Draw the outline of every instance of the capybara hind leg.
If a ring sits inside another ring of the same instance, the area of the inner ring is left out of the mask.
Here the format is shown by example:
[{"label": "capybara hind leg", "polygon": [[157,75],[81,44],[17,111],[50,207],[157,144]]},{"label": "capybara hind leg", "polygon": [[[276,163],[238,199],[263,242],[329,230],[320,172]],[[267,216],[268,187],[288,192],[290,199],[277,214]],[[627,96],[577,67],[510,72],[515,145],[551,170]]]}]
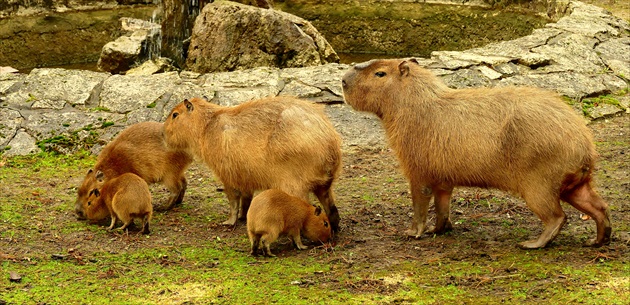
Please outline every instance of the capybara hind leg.
[{"label": "capybara hind leg", "polygon": [[253,196],[253,194],[249,193],[245,194],[243,194],[240,199],[240,215],[239,219],[242,220],[246,220],[248,210],[249,210]]},{"label": "capybara hind leg", "polygon": [[542,220],[544,227],[542,232],[538,239],[524,242],[519,244],[520,247],[524,249],[535,249],[544,247],[557,236],[566,221],[566,217],[557,197],[553,195],[544,195],[539,193],[537,194],[533,194],[525,195],[525,200],[529,208]]},{"label": "capybara hind leg", "polygon": [[239,191],[231,187],[225,186],[224,191],[228,199],[230,207],[230,214],[228,219],[221,224],[228,225],[232,226],[236,224],[238,218],[238,214],[240,209],[240,198],[241,196]]},{"label": "capybara hind leg", "polygon": [[426,229],[426,224],[429,205],[430,200],[432,195],[432,190],[424,185],[411,182],[412,203],[414,212],[411,228],[405,232],[407,235],[414,238],[420,238]]},{"label": "capybara hind leg", "polygon": [[436,224],[434,229],[433,227],[432,233],[441,234],[446,232],[452,230],[452,225],[450,219],[450,202],[453,188],[449,186],[450,187],[437,187],[433,189],[434,195],[434,199],[436,211]]},{"label": "capybara hind leg", "polygon": [[150,220],[150,216],[148,215],[144,217],[143,218],[142,234],[150,234],[150,228],[149,224]]},{"label": "capybara hind leg", "polygon": [[258,254],[258,250],[260,243],[260,235],[258,235],[251,233],[248,232],[249,238],[250,240],[251,252],[250,252],[252,256],[257,256]]},{"label": "capybara hind leg", "polygon": [[123,231],[129,227],[133,222],[134,221],[131,220],[124,222],[124,224],[120,227],[115,230],[118,230]]},{"label": "capybara hind leg", "polygon": [[261,237],[261,247],[263,251],[265,256],[274,257],[276,256],[271,252],[270,247],[271,243],[277,239],[277,237],[275,238],[271,237],[270,234],[266,234]]},{"label": "capybara hind leg", "polygon": [[585,244],[585,246],[599,246],[609,243],[612,231],[612,228],[610,220],[610,212],[607,204],[593,189],[589,183],[585,183],[569,192],[562,195],[562,199],[577,209],[590,216],[596,222],[597,230],[597,236],[593,239],[588,240]]},{"label": "capybara hind leg", "polygon": [[334,193],[332,189],[328,186],[322,186],[314,189],[313,191],[316,196],[324,209],[329,219],[333,232],[339,232],[340,215],[334,201]]}]

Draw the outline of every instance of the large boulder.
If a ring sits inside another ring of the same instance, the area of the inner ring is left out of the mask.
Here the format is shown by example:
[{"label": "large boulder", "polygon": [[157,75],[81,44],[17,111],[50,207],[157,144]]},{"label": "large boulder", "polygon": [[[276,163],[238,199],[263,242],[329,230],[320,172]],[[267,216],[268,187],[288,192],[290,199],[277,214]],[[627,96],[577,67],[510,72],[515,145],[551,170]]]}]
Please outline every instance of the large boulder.
[{"label": "large boulder", "polygon": [[227,1],[218,1],[211,4],[206,5],[196,20],[194,26],[186,64],[187,69],[201,73],[238,70],[264,66],[284,68],[291,67],[301,67],[319,65],[332,62],[338,62],[339,58],[325,38],[306,20],[284,12],[254,7]]},{"label": "large boulder", "polygon": [[124,72],[148,59],[159,55],[159,38],[161,34],[161,26],[151,22],[129,18],[121,18],[122,29],[126,34],[109,43],[104,46],[97,64],[97,68],[102,71],[110,72],[115,74]]}]

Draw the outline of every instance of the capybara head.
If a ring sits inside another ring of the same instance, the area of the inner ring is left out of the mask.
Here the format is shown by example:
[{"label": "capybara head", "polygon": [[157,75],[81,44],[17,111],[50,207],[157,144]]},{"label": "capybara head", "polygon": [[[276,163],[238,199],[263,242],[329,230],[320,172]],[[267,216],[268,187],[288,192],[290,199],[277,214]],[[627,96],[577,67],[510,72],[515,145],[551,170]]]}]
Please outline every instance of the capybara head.
[{"label": "capybara head", "polygon": [[403,104],[408,97],[414,98],[418,96],[433,96],[441,89],[446,86],[441,82],[436,81],[436,77],[427,70],[421,68],[417,61],[413,59],[405,59],[373,60],[358,64],[349,69],[342,79],[342,84],[345,101],[356,110],[361,111],[371,112],[382,118],[383,114],[392,101]]},{"label": "capybara head", "polygon": [[199,143],[203,135],[205,125],[208,121],[207,115],[212,113],[206,110],[215,106],[203,98],[193,98],[190,100],[186,99],[181,103],[174,107],[164,123],[164,136],[166,144],[173,149],[187,152],[192,156],[194,151],[198,151]]},{"label": "capybara head", "polygon": [[321,211],[323,210],[319,207],[315,207],[312,214],[309,214],[304,225],[303,232],[305,237],[312,241],[318,241],[324,243],[328,242],[332,235],[330,222],[326,214]]},{"label": "capybara head", "polygon": [[104,175],[102,171],[98,171],[93,174],[94,178],[93,187],[87,192],[85,202],[84,200],[83,208],[86,218],[90,220],[100,220],[110,216],[110,212],[105,203],[101,198],[101,189],[104,183]]},{"label": "capybara head", "polygon": [[97,181],[95,176],[96,172],[92,169],[90,169],[84,178],[82,183],[79,188],[77,194],[77,198],[75,204],[75,212],[78,219],[81,220],[86,219],[86,215],[84,206],[86,205],[87,201],[90,191],[96,188]]}]

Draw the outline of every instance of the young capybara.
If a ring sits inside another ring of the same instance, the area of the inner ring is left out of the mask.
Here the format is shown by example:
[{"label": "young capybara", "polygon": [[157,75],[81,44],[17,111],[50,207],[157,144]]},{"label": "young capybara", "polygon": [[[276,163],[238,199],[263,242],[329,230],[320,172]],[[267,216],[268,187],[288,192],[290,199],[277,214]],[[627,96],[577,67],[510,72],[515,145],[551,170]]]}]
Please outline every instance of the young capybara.
[{"label": "young capybara", "polygon": [[331,228],[327,215],[318,207],[312,205],[300,198],[292,196],[280,190],[270,189],[262,192],[253,199],[247,214],[247,228],[251,246],[251,254],[256,256],[260,248],[265,256],[274,256],[270,250],[270,246],[280,235],[285,234],[289,236],[296,247],[301,250],[309,248],[301,243],[301,233],[310,240],[325,243],[331,238]]},{"label": "young capybara", "polygon": [[222,182],[230,204],[230,217],[224,224],[234,225],[239,217],[239,208],[241,219],[245,216],[254,191],[274,188],[283,190],[289,194],[307,200],[310,192],[315,194],[330,218],[333,230],[337,230],[340,217],[334,202],[332,185],[338,174],[341,164],[340,138],[323,112],[322,107],[291,97],[273,97],[251,101],[232,107],[223,107],[198,98],[186,100],[174,107],[164,125],[164,133],[167,144],[174,149],[185,152],[202,160]]},{"label": "young capybara", "polygon": [[126,173],[134,173],[150,184],[155,183],[163,183],[171,193],[167,206],[169,208],[181,203],[186,189],[187,183],[184,173],[188,166],[192,163],[192,159],[187,154],[170,150],[164,142],[162,130],[163,124],[158,122],[142,122],[130,126],[123,131],[103,149],[99,155],[95,166],[87,172],[78,191],[75,206],[75,213],[79,219],[85,218],[85,212],[83,208],[89,192],[95,188],[96,182],[95,174],[100,171],[104,174],[105,180],[111,179]]},{"label": "young capybara", "polygon": [[452,191],[455,186],[469,186],[495,188],[521,195],[529,207],[543,222],[544,230],[538,239],[520,243],[521,248],[542,248],[556,237],[567,219],[559,201],[565,201],[594,219],[597,226],[597,237],[586,244],[597,247],[610,241],[611,227],[608,205],[592,188],[591,183],[596,156],[591,133],[581,118],[554,93],[540,89],[521,87],[451,89],[429,71],[420,67],[415,60],[392,59],[388,60],[375,60],[355,65],[343,76],[342,83],[345,101],[356,110],[375,113],[382,121],[391,147],[395,150],[403,171],[410,182],[414,214],[412,225],[408,235],[418,238],[425,230],[430,198],[434,197],[437,217],[433,233],[441,233],[452,228],[449,207]]},{"label": "young capybara", "polygon": [[148,185],[145,180],[134,174],[130,173],[126,173],[114,178],[109,179],[105,182],[103,172],[96,172],[97,185],[94,189],[90,190],[84,208],[87,218],[91,220],[100,220],[110,216],[111,218],[111,224],[108,230],[112,230],[118,218],[124,223],[118,230],[124,230],[132,223],[135,218],[142,219],[143,224],[142,229],[142,234],[150,234],[149,224],[153,210],[151,200],[151,196]]}]

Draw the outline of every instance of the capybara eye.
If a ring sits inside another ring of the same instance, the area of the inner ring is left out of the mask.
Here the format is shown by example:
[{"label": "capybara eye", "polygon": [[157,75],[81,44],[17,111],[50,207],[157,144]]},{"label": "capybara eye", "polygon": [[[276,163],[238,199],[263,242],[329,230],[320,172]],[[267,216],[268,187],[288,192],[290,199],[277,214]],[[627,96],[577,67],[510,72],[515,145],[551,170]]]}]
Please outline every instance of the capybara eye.
[{"label": "capybara eye", "polygon": [[177,111],[176,113],[175,111],[172,115],[172,119],[175,119],[178,115]]},{"label": "capybara eye", "polygon": [[88,201],[87,204],[89,206],[91,206],[91,201]]},{"label": "capybara eye", "polygon": [[327,221],[324,221],[324,227],[326,227],[326,229],[329,225]]},{"label": "capybara eye", "polygon": [[378,77],[383,77],[387,74],[385,72],[381,71],[377,72],[374,74]]}]

